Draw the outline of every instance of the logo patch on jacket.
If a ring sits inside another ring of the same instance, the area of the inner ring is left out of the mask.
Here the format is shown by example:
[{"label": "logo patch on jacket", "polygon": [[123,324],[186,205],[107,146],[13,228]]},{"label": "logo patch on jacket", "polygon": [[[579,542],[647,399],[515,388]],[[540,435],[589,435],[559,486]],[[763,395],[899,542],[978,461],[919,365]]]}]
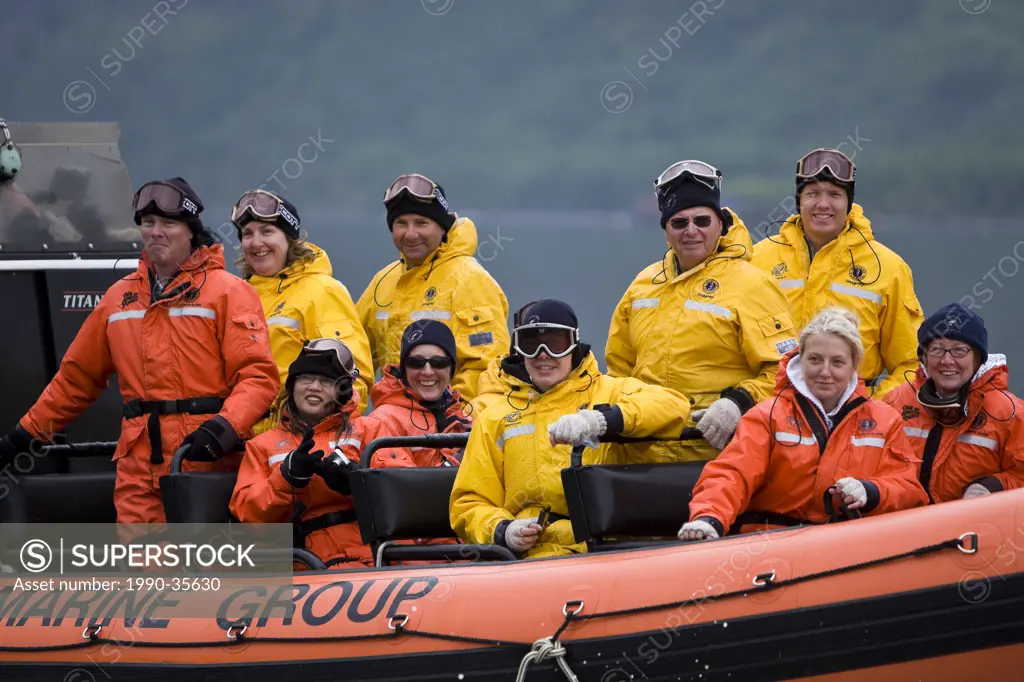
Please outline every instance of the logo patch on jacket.
[{"label": "logo patch on jacket", "polygon": [[285,306],[285,302],[283,301],[276,306],[274,310],[274,314],[278,314],[282,312]]},{"label": "logo patch on jacket", "polygon": [[859,429],[863,432],[869,432],[874,430],[876,426],[876,420],[869,418],[860,421],[859,425]]},{"label": "logo patch on jacket", "polygon": [[182,300],[185,302],[193,302],[197,300],[200,294],[200,289],[191,289],[184,293]]},{"label": "logo patch on jacket", "polygon": [[771,271],[773,276],[777,278],[781,278],[785,275],[787,271],[787,267],[785,263],[778,263]]},{"label": "logo patch on jacket", "polygon": [[716,279],[706,279],[701,286],[701,292],[699,295],[705,298],[712,298],[719,289],[720,286]]},{"label": "logo patch on jacket", "polygon": [[849,271],[850,283],[862,285],[864,284],[863,279],[866,274],[866,269],[859,265],[855,264],[850,267]]},{"label": "logo patch on jacket", "polygon": [[426,290],[424,297],[424,302],[431,302],[436,296],[436,287],[431,287]]},{"label": "logo patch on jacket", "polygon": [[121,308],[124,309],[133,304],[139,301],[139,294],[133,291],[124,292],[121,303]]},{"label": "logo patch on jacket", "polygon": [[909,421],[918,418],[920,415],[920,409],[913,405],[906,405],[902,407],[901,413],[902,421]]},{"label": "logo patch on jacket", "polygon": [[798,347],[798,341],[794,338],[790,338],[775,344],[775,346],[780,355],[784,355]]},{"label": "logo patch on jacket", "polygon": [[492,332],[477,332],[469,335],[469,343],[471,347],[490,345],[493,343],[493,336]]},{"label": "logo patch on jacket", "polygon": [[974,431],[979,430],[983,428],[987,422],[987,417],[984,412],[980,412],[974,419],[970,425],[969,430]]},{"label": "logo patch on jacket", "polygon": [[509,424],[513,424],[517,422],[521,419],[521,412],[518,411],[507,414],[504,418],[504,421]]}]

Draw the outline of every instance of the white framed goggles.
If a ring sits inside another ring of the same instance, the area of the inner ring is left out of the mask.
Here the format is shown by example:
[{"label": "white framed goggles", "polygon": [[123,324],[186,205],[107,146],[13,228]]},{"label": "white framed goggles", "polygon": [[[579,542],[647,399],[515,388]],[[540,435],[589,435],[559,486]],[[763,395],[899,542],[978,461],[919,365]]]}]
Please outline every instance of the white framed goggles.
[{"label": "white framed goggles", "polygon": [[309,341],[303,346],[302,353],[333,353],[338,364],[344,373],[354,380],[358,377],[359,372],[355,365],[354,357],[348,347],[340,341],[330,338],[322,338]]},{"label": "white framed goggles", "polygon": [[721,191],[722,181],[722,173],[716,168],[704,162],[697,160],[683,160],[673,164],[660,174],[654,183],[655,188],[659,190],[682,177],[686,174],[694,180],[703,184],[710,189]]},{"label": "white framed goggles", "polygon": [[569,326],[551,323],[532,323],[515,328],[513,332],[513,348],[520,355],[526,358],[536,358],[542,350],[551,358],[561,358],[572,353],[579,343],[579,330]]}]

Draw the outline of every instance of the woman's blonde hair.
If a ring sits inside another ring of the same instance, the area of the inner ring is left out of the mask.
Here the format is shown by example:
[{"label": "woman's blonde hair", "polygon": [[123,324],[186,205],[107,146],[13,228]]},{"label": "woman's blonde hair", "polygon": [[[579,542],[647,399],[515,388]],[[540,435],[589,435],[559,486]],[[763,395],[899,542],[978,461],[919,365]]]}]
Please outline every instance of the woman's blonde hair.
[{"label": "woman's blonde hair", "polygon": [[[295,262],[311,262],[315,259],[316,253],[304,240],[300,240],[286,235],[288,246],[288,250],[286,255],[285,268],[292,266]],[[243,279],[248,279],[253,276],[255,272],[245,259],[244,253],[240,253],[240,257],[236,260],[235,265],[239,270]]]},{"label": "woman's blonde hair", "polygon": [[801,349],[805,347],[807,339],[812,336],[824,334],[830,334],[840,337],[850,346],[854,368],[859,367],[864,355],[863,344],[859,330],[857,316],[851,311],[838,307],[833,306],[819,311],[808,323],[800,333],[799,344]]}]

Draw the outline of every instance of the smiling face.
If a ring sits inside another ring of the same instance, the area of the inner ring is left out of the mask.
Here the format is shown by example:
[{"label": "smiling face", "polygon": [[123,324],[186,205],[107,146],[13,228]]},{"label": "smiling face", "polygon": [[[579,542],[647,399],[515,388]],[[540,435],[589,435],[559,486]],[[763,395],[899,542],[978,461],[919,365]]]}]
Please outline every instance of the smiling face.
[{"label": "smiling face", "polygon": [[267,277],[272,276],[283,270],[286,264],[289,245],[286,234],[278,227],[269,223],[257,221],[251,221],[242,229],[241,248],[246,262],[257,275]]},{"label": "smiling face", "polygon": [[[428,401],[438,400],[450,384],[452,371],[450,360],[441,347],[431,344],[423,344],[412,348],[406,361],[405,370],[406,381],[409,387],[421,400]],[[438,369],[434,364],[446,364]]]},{"label": "smiling face", "polygon": [[827,411],[833,410],[847,388],[856,369],[853,359],[853,352],[848,342],[837,335],[825,333],[812,335],[807,338],[800,354],[804,377],[811,393]]},{"label": "smiling face", "polygon": [[819,249],[839,235],[846,223],[848,204],[847,190],[830,182],[819,181],[807,184],[800,192],[800,214],[805,234],[810,242]]},{"label": "smiling face", "polygon": [[392,232],[393,241],[396,247],[401,253],[409,266],[414,267],[423,263],[427,257],[437,249],[444,237],[444,230],[437,222],[427,217],[416,214],[404,214],[397,217],[393,223]]},{"label": "smiling face", "polygon": [[525,366],[533,384],[543,392],[558,384],[567,378],[572,369],[572,353],[560,358],[552,358],[545,351],[541,351],[535,358],[525,358]]},{"label": "smiling face", "polygon": [[928,344],[924,359],[927,373],[933,380],[940,397],[950,397],[957,393],[963,385],[969,382],[980,367],[980,358],[973,348],[961,341],[945,339],[935,339]]},{"label": "smiling face", "polygon": [[296,377],[293,390],[293,400],[302,420],[312,423],[317,423],[337,409],[335,398],[337,394],[336,380],[317,374],[303,374]]},{"label": "smiling face", "polygon": [[666,223],[666,238],[684,272],[704,261],[713,252],[722,233],[722,222],[711,207],[698,206],[682,210],[672,216]]},{"label": "smiling face", "polygon": [[157,215],[142,216],[140,229],[142,236],[144,250],[159,276],[166,277],[174,273],[182,262],[187,259],[191,252],[192,231],[186,223]]}]

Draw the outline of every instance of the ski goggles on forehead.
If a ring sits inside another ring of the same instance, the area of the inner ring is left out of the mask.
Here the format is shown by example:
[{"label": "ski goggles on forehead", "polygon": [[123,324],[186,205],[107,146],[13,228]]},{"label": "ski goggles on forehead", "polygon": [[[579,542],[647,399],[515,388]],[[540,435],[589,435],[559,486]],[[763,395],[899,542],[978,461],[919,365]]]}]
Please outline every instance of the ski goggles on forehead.
[{"label": "ski goggles on forehead", "polygon": [[684,160],[671,165],[659,175],[654,184],[656,189],[660,189],[681,178],[686,174],[694,180],[703,184],[709,188],[721,190],[722,174],[719,170],[709,164],[695,160]]},{"label": "ski goggles on forehead", "polygon": [[796,176],[801,179],[811,179],[819,176],[827,171],[837,180],[841,182],[853,182],[855,178],[855,164],[839,150],[822,148],[811,151],[797,162]]},{"label": "ski goggles on forehead", "polygon": [[385,192],[383,202],[387,204],[397,199],[403,191],[407,193],[413,198],[425,202],[437,200],[447,212],[448,206],[442,194],[438,185],[428,178],[419,174],[405,174],[396,179]]},{"label": "ski goggles on forehead", "polygon": [[572,352],[578,344],[578,330],[572,327],[556,324],[539,323],[516,328],[513,333],[513,345],[517,353],[527,358],[535,358],[543,351],[552,358],[561,358]]},{"label": "ski goggles on forehead", "polygon": [[187,214],[193,216],[198,216],[199,212],[198,206],[186,197],[180,189],[168,183],[162,182],[151,182],[141,187],[134,195],[132,204],[133,212],[141,212],[153,205],[161,212],[174,215],[179,214]]},{"label": "ski goggles on forehead", "polygon": [[257,219],[269,222],[276,222],[280,220],[297,229],[299,225],[299,221],[284,205],[281,199],[274,194],[264,190],[257,189],[245,192],[233,208],[231,218],[234,223],[239,224],[253,219]]},{"label": "ski goggles on forehead", "polygon": [[303,350],[309,352],[314,352],[333,353],[343,371],[349,376],[354,379],[358,376],[358,371],[355,366],[355,362],[350,350],[344,344],[337,340],[324,338],[309,341],[304,345]]}]

